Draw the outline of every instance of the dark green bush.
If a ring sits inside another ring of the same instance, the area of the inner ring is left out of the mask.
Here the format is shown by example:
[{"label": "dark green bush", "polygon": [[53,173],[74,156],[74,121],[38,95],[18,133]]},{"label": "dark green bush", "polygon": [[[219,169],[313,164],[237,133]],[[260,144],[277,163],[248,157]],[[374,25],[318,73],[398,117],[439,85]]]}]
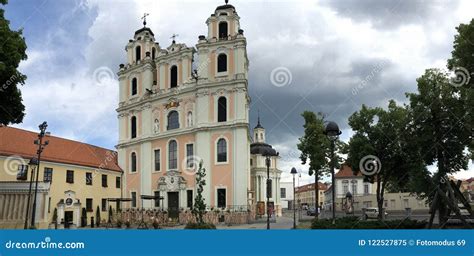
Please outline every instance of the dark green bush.
[{"label": "dark green bush", "polygon": [[357,217],[344,217],[336,219],[335,224],[332,224],[332,219],[327,219],[313,220],[311,227],[313,229],[423,229],[426,225],[426,221],[420,221],[408,219],[398,220],[388,220],[384,221],[374,220],[361,220]]},{"label": "dark green bush", "polygon": [[188,223],[185,227],[185,229],[216,229],[216,226],[214,224],[206,223],[200,223],[202,224],[196,223]]}]

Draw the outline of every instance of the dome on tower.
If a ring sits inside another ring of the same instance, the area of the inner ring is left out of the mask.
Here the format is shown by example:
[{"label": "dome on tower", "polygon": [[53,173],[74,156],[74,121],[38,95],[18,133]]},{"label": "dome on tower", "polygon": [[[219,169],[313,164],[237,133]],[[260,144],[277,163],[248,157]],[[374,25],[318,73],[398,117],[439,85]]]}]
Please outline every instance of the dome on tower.
[{"label": "dome on tower", "polygon": [[257,143],[252,143],[250,146],[250,153],[253,154],[260,154],[264,156],[277,156],[279,155],[277,151],[270,145],[266,143],[260,142],[255,142]]}]

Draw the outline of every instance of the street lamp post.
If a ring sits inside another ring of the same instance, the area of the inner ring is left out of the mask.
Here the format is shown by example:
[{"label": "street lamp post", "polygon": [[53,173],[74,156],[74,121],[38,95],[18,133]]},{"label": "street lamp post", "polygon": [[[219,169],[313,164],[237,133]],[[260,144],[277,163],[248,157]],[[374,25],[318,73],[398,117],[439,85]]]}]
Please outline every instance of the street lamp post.
[{"label": "street lamp post", "polygon": [[268,155],[266,155],[265,164],[266,162],[267,172],[267,180],[266,189],[267,187],[266,195],[267,203],[266,201],[267,207],[267,229],[270,229],[270,209],[269,205],[270,199],[271,186],[270,171],[269,172],[270,166],[270,156]]},{"label": "street lamp post", "polygon": [[38,139],[33,142],[37,145],[38,145],[37,156],[37,167],[35,185],[35,191],[33,203],[32,213],[31,224],[31,228],[35,228],[35,221],[36,207],[37,199],[38,181],[39,177],[40,165],[41,154],[45,146],[49,145],[49,141],[45,141],[43,144],[43,140],[47,126],[47,122],[46,121],[39,125],[40,132],[38,135]]},{"label": "street lamp post", "polygon": [[291,170],[291,174],[293,175],[293,209],[294,213],[293,224],[293,228],[296,229],[296,211],[295,202],[295,198],[294,198],[296,193],[295,192],[295,176],[297,173],[296,167],[295,169],[294,166]]},{"label": "street lamp post", "polygon": [[32,185],[34,181],[34,175],[35,167],[37,164],[37,159],[35,158],[31,158],[29,164],[28,164],[31,168],[30,180],[29,189],[27,200],[27,204],[25,218],[24,229],[28,229],[28,222],[30,205],[32,189]]},{"label": "street lamp post", "polygon": [[332,186],[332,219],[333,225],[335,222],[335,207],[336,209],[335,194],[336,190],[335,189],[335,165],[334,160],[335,142],[338,138],[341,133],[342,133],[339,129],[338,125],[334,122],[331,121],[326,123],[324,134],[328,137],[331,142],[331,164]]}]

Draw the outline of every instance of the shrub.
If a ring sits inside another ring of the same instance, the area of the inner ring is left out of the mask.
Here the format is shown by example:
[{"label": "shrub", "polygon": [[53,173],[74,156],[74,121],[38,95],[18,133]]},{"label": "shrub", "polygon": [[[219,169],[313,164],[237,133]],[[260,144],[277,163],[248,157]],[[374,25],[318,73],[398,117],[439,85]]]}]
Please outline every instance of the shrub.
[{"label": "shrub", "polygon": [[216,226],[214,224],[208,223],[188,223],[185,227],[185,229],[216,229]]},{"label": "shrub", "polygon": [[359,218],[354,216],[355,217],[345,217],[336,219],[335,224],[332,224],[332,219],[321,219],[312,221],[311,229],[423,229],[426,225],[426,221],[419,221],[410,219],[396,220],[381,221],[377,220],[359,220]]}]

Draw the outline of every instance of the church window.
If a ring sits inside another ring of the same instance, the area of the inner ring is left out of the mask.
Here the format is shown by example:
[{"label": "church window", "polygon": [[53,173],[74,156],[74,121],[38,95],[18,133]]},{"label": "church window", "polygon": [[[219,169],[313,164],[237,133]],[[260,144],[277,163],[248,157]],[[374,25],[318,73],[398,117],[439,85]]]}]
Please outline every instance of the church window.
[{"label": "church window", "polygon": [[136,138],[137,134],[137,121],[135,116],[132,116],[131,119],[131,139]]},{"label": "church window", "polygon": [[220,97],[218,100],[218,122],[226,122],[227,120],[227,101],[225,97]]},{"label": "church window", "polygon": [[137,94],[137,78],[133,78],[131,84],[131,94],[132,96]]},{"label": "church window", "polygon": [[174,88],[177,87],[178,81],[178,69],[175,65],[171,67],[170,72],[170,88]]},{"label": "church window", "polygon": [[153,46],[152,51],[152,59],[155,59],[156,55],[156,50]]},{"label": "church window", "polygon": [[217,72],[226,72],[227,70],[227,55],[222,53],[223,54],[219,54],[217,60],[218,63]]},{"label": "church window", "polygon": [[169,146],[168,151],[169,149],[168,155],[169,161],[168,165],[169,169],[177,169],[177,143],[174,139],[169,142]]},{"label": "church window", "polygon": [[218,140],[217,145],[217,162],[227,162],[227,143],[225,139],[223,138],[222,138]]},{"label": "church window", "polygon": [[136,59],[137,62],[141,60],[141,46],[137,46],[135,49],[135,53]]},{"label": "church window", "polygon": [[167,130],[170,130],[179,128],[179,115],[177,111],[171,111],[168,115],[168,125]]},{"label": "church window", "polygon": [[131,155],[131,172],[136,172],[137,170],[137,157],[135,152],[132,152]]},{"label": "church window", "polygon": [[226,208],[226,189],[217,189],[217,203],[218,203],[217,207],[220,208]]},{"label": "church window", "polygon": [[160,171],[161,169],[161,163],[160,165],[161,160],[160,153],[160,149],[156,149],[155,151],[154,149],[154,159],[155,171]]},{"label": "church window", "polygon": [[223,39],[227,38],[228,34],[228,26],[227,22],[220,22],[219,25],[219,38],[222,39]]}]

